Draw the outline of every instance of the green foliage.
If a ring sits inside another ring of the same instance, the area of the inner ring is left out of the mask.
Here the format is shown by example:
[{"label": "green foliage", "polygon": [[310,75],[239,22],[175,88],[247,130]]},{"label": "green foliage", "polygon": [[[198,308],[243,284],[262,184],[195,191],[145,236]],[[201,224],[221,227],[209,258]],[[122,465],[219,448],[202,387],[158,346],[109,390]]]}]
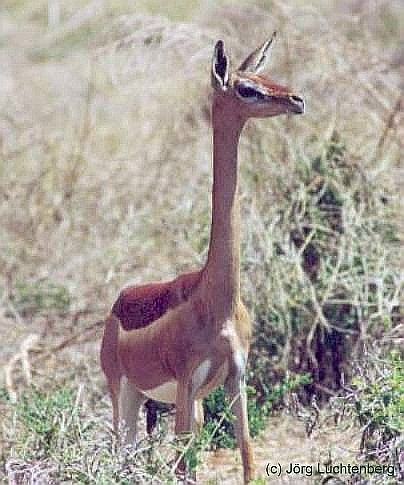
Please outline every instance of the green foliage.
[{"label": "green foliage", "polygon": [[2,401],[9,402],[10,399],[9,394],[6,388],[4,387],[0,387],[0,404]]},{"label": "green foliage", "polygon": [[[223,387],[219,387],[212,392],[209,396],[205,398],[203,403],[205,416],[205,423],[201,433],[191,442],[187,442],[188,446],[184,446],[180,450],[185,450],[184,454],[188,467],[194,471],[200,463],[201,452],[208,449],[225,448],[235,448],[237,444],[234,434],[234,416],[229,402],[227,398]],[[266,389],[265,396],[259,395],[252,386],[247,386],[248,407],[247,405],[250,431],[252,437],[256,436],[265,429],[267,419],[269,414],[273,407],[279,404],[287,393],[296,390],[299,386],[310,382],[310,377],[306,375],[289,376],[280,383],[274,386],[272,390]]]},{"label": "green foliage", "polygon": [[[345,425],[350,416],[359,425],[362,432],[360,448],[361,448],[363,462],[393,465],[398,474],[400,469],[400,453],[404,445],[403,437],[404,427],[404,360],[398,351],[390,351],[386,354],[382,349],[373,348],[358,365],[358,375],[352,379],[352,383],[342,396],[332,400],[332,406],[343,420]],[[397,474],[389,483],[401,483]]]},{"label": "green foliage", "polygon": [[386,447],[385,444],[404,432],[404,361],[398,352],[391,352],[388,357],[366,373],[359,377],[353,379],[352,383],[354,387],[353,403],[356,416],[360,424],[365,429],[362,441],[362,447],[369,456]]},{"label": "green foliage", "polygon": [[[234,417],[223,387],[219,387],[204,399],[205,425],[203,431],[201,441],[205,446],[208,445],[214,448],[234,448],[236,444],[234,433],[233,423]],[[301,386],[310,383],[310,377],[307,375],[299,375],[289,376],[288,374],[282,382],[275,384],[272,388],[266,387],[263,392],[258,392],[250,385],[247,386],[247,395],[248,399],[247,404],[249,424],[251,436],[254,437],[264,430],[269,413],[275,406],[279,405],[286,394],[297,389]]]},{"label": "green foliage", "polygon": [[57,476],[57,483],[71,483],[87,485],[94,484],[107,485],[114,483],[121,485],[129,485],[135,483],[151,483],[154,477],[161,482],[162,473],[165,483],[173,483],[173,474],[166,468],[166,461],[173,448],[171,444],[163,444],[157,436],[154,441],[143,443],[139,450],[129,447],[118,451],[113,445],[112,436],[104,430],[105,415],[99,420],[85,408],[82,391],[69,385],[48,385],[46,391],[35,387],[25,391],[16,404],[8,403],[7,408],[14,416],[12,420],[15,426],[8,439],[9,463],[13,463],[14,458],[23,463],[26,470],[26,476],[30,477],[30,466],[35,467],[48,476],[49,483],[53,483]]},{"label": "green foliage", "polygon": [[[287,374],[284,379],[269,387],[263,387],[263,393],[258,391],[252,386],[247,386],[248,404],[248,413],[251,433],[253,437],[257,435],[266,428],[266,419],[272,409],[279,407],[282,403],[286,395],[292,392],[296,392],[300,387],[310,384],[312,380],[310,374]],[[255,383],[255,375],[251,372],[250,381]]]},{"label": "green foliage", "polygon": [[205,423],[202,441],[206,441],[207,436],[212,436],[211,444],[213,447],[234,448],[236,444],[234,436],[233,423],[233,414],[229,406],[224,389],[222,386],[213,391],[210,395],[205,398],[203,403],[204,407]]},{"label": "green foliage", "polygon": [[30,391],[25,392],[16,405],[16,417],[18,425],[19,434],[17,445],[19,455],[25,458],[38,458],[42,459],[52,457],[55,450],[69,461],[73,457],[71,453],[75,448],[75,443],[84,439],[89,427],[83,426],[80,418],[81,412],[81,404],[75,391],[69,387],[63,387],[54,389],[46,393],[35,388]]},{"label": "green foliage", "polygon": [[252,481],[252,485],[267,485],[268,481],[267,478],[260,477]]},{"label": "green foliage", "polygon": [[69,309],[71,302],[71,298],[68,289],[65,287],[47,280],[32,282],[17,282],[15,289],[14,303],[18,311],[24,314],[34,314],[41,311],[51,310],[66,311]]}]

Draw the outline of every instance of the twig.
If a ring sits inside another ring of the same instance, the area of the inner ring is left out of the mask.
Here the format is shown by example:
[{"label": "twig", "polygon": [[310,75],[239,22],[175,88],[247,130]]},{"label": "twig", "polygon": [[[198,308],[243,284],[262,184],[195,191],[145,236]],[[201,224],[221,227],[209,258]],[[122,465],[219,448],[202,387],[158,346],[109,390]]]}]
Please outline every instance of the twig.
[{"label": "twig", "polygon": [[21,361],[24,377],[27,385],[30,385],[32,379],[31,366],[29,360],[29,351],[36,345],[39,340],[39,334],[29,334],[21,343],[19,352],[12,356],[8,362],[4,367],[5,381],[6,388],[12,402],[16,402],[17,398],[17,394],[15,389],[13,377],[13,373],[15,366],[18,361]]},{"label": "twig", "polygon": [[33,363],[36,363],[53,355],[54,354],[67,347],[74,344],[77,339],[82,336],[86,334],[90,333],[94,331],[99,327],[100,327],[104,324],[104,320],[99,320],[94,323],[88,327],[84,329],[77,332],[68,338],[64,339],[64,340],[55,346],[42,352],[33,360]]},{"label": "twig", "polygon": [[390,132],[394,127],[396,115],[400,112],[403,104],[404,96],[404,92],[402,92],[394,105],[386,122],[385,127],[376,147],[374,156],[372,161],[374,162],[378,159],[385,144],[387,139]]}]

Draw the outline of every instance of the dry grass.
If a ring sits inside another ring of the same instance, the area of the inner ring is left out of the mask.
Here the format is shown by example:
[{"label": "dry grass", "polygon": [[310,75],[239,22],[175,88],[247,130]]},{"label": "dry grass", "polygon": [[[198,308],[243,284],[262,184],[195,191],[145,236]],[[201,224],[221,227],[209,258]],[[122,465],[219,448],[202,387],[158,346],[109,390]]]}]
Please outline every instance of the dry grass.
[{"label": "dry grass", "polygon": [[[293,302],[312,301],[314,310],[306,317],[322,328],[325,324],[316,305],[316,294],[302,271],[299,250],[289,241],[292,231],[303,226],[306,219],[291,212],[294,202],[308,202],[301,176],[316,156],[325,156],[336,132],[346,148],[344,159],[355,180],[354,186],[347,187],[347,195],[371,187],[373,207],[348,205],[344,216],[347,229],[340,261],[345,264],[359,247],[368,266],[365,280],[379,285],[376,317],[361,319],[361,337],[367,337],[369,327],[385,323],[392,332],[391,311],[400,304],[402,279],[403,204],[404,14],[400,0],[376,2],[265,1],[227,2],[176,2],[176,7],[153,2],[75,0],[70,2],[6,0],[0,11],[0,325],[4,345],[0,351],[0,363],[6,364],[16,352],[23,352],[9,371],[17,396],[31,379],[37,386],[48,386],[49,378],[63,385],[68,383],[76,389],[84,385],[83,400],[86,416],[100,424],[110,418],[97,356],[100,328],[85,329],[105,314],[118,291],[129,279],[136,282],[167,278],[202,263],[206,255],[210,218],[211,146],[208,73],[212,47],[218,37],[224,38],[235,63],[276,28],[279,34],[271,68],[274,78],[291,86],[306,98],[307,110],[305,117],[249,122],[241,144],[242,172],[244,295],[254,317],[263,322],[263,307],[285,316]],[[361,278],[339,267],[336,274],[324,272],[326,301],[338,298],[334,289],[343,283],[351,297],[363,293]],[[372,229],[377,221],[402,229],[393,239]],[[281,332],[292,345],[290,321],[281,318]],[[286,366],[293,349],[285,347],[276,364]],[[39,471],[50,476],[53,464],[44,464]],[[30,342],[30,334],[35,344],[24,353],[20,344]],[[0,403],[9,419],[13,413],[7,403]],[[336,178],[335,183],[343,192],[344,180]],[[9,436],[0,440],[10,444]]]}]

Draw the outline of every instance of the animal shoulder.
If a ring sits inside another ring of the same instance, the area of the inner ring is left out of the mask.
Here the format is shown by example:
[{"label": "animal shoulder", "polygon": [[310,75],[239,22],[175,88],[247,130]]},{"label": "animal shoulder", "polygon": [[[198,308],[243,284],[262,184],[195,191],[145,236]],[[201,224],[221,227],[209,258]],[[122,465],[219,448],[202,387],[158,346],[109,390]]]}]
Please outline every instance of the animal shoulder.
[{"label": "animal shoulder", "polygon": [[199,270],[181,275],[175,279],[167,282],[161,282],[130,286],[123,289],[112,308],[112,312],[120,321],[123,329],[127,331],[144,327],[149,325],[163,315],[169,310],[174,308],[188,299],[200,281],[201,273]]}]

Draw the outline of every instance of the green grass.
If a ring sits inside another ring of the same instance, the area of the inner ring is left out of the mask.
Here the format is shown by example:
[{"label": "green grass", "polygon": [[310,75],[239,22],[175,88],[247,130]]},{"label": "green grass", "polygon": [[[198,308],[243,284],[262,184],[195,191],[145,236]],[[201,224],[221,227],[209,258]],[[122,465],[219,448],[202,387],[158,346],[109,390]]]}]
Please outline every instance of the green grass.
[{"label": "green grass", "polygon": [[[359,359],[363,368],[375,358],[363,350],[370,344],[378,347],[387,340],[398,349],[395,333],[402,321],[402,172],[402,113],[397,104],[402,74],[399,46],[403,45],[402,16],[396,0],[379,3],[370,9],[368,3],[312,2],[310,9],[301,1],[226,3],[112,1],[93,16],[85,17],[86,0],[62,1],[61,24],[48,29],[47,1],[7,0],[1,12],[0,57],[7,59],[0,82],[0,327],[5,344],[0,351],[1,366],[17,353],[26,334],[45,335],[29,353],[35,387],[28,391],[17,363],[13,373],[19,401],[15,407],[2,396],[2,410],[16,426],[14,438],[1,447],[2,458],[55,467],[52,477],[84,483],[127,483],[142,474],[166,477],[169,466],[156,451],[165,444],[163,436],[146,447],[153,458],[150,465],[143,454],[112,454],[111,437],[105,428],[107,411],[100,401],[104,391],[98,361],[99,336],[78,339],[42,364],[35,354],[58,343],[91,322],[71,317],[77,311],[90,309],[92,322],[105,316],[120,288],[129,281],[165,280],[205,262],[210,223],[211,147],[209,68],[213,46],[219,36],[226,41],[234,66],[273,29],[279,31],[268,75],[306,97],[306,116],[248,122],[240,144],[242,227],[242,292],[255,326],[249,362],[249,414],[253,434],[265,427],[266,416],[284,405],[282,397],[293,391],[307,405],[313,397],[324,402],[349,382]],[[396,371],[386,375],[386,383],[363,384],[360,413],[392,437],[401,426],[400,364],[395,363]],[[209,420],[198,448],[233,445],[231,420],[220,390],[204,402]],[[76,399],[79,387],[91,388],[89,399]]]},{"label": "green grass", "polygon": [[45,280],[35,282],[27,282],[23,281],[15,283],[15,292],[13,301],[17,311],[23,314],[33,314],[46,311],[55,310],[63,312],[68,310],[71,304],[71,297],[67,288],[61,285]]},{"label": "green grass", "polygon": [[352,384],[355,390],[354,397],[355,412],[361,426],[365,427],[363,445],[367,453],[371,454],[376,448],[380,448],[393,438],[401,435],[404,431],[404,361],[398,352],[392,352],[375,367],[364,375],[353,379]]},{"label": "green grass", "polygon": [[356,376],[343,394],[332,401],[333,408],[337,411],[336,416],[343,417],[343,421],[348,422],[350,418],[357,423],[361,432],[360,449],[360,458],[362,462],[383,465],[392,465],[396,471],[395,477],[387,483],[396,484],[400,483],[400,453],[403,447],[404,417],[404,364],[402,356],[399,352],[389,350],[382,352],[374,348],[372,358],[366,357],[362,362],[358,363]]},{"label": "green grass", "polygon": [[160,437],[156,437],[153,441],[143,443],[140,451],[129,448],[119,452],[115,451],[111,434],[106,430],[101,419],[94,414],[94,408],[90,414],[83,387],[74,387],[67,383],[63,386],[47,383],[46,390],[33,387],[25,391],[16,404],[7,404],[8,414],[15,427],[6,440],[10,451],[7,460],[12,470],[18,471],[24,465],[24,475],[27,479],[34,468],[46,474],[49,469],[49,479],[87,485],[94,483],[103,484],[116,483],[122,485],[147,482],[153,479],[158,483],[169,483],[173,476],[160,454],[164,447],[167,453],[164,457],[165,461],[171,452],[169,443],[161,447]]}]

